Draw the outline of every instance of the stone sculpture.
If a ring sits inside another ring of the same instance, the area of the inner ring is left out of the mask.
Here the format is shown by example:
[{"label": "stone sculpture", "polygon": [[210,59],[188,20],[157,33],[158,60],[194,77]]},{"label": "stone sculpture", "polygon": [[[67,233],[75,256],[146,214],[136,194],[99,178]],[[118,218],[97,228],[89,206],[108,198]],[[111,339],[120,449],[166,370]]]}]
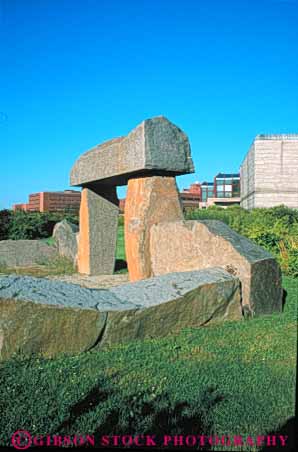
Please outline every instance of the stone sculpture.
[{"label": "stone sculpture", "polygon": [[[71,170],[70,181],[71,185],[83,187],[80,215],[80,226],[78,260],[78,271],[92,275],[113,273],[115,257],[118,200],[116,194],[116,187],[128,184],[128,190],[125,208],[125,225],[127,261],[131,281],[151,276],[147,261],[149,256],[141,252],[148,249],[149,227],[155,221],[170,220],[178,220],[183,218],[174,176],[193,172],[194,168],[191,156],[188,138],[180,129],[162,116],[145,120],[125,137],[114,139],[95,147],[81,156]],[[156,207],[161,203],[160,213]],[[163,195],[167,201],[163,202]],[[139,207],[134,203],[139,202]]]},{"label": "stone sculpture", "polygon": [[80,234],[78,258],[79,271],[87,274],[112,273],[114,265],[117,223],[117,200],[115,186],[129,184],[125,206],[125,238],[126,254],[130,280],[136,281],[167,273],[202,269],[217,266],[221,266],[241,280],[242,303],[249,315],[270,313],[274,311],[281,311],[282,303],[281,272],[278,263],[271,255],[245,238],[234,232],[225,224],[215,221],[198,222],[194,221],[184,221],[175,179],[176,175],[188,173],[194,170],[187,136],[176,126],[163,117],[157,117],[143,122],[125,137],[115,139],[94,148],[81,156],[75,164],[71,173],[71,184],[83,186],[80,225]]},{"label": "stone sculpture", "polygon": [[[61,352],[74,353],[130,340],[162,336],[178,332],[185,327],[199,327],[213,322],[240,319],[245,315],[268,314],[282,309],[281,273],[278,263],[269,253],[233,231],[226,225],[218,221],[184,221],[175,179],[176,175],[194,172],[187,136],[176,126],[163,117],[157,117],[143,122],[125,137],[114,139],[92,149],[81,156],[71,171],[71,184],[82,187],[77,263],[79,272],[90,275],[112,274],[114,270],[118,219],[118,201],[116,191],[118,185],[128,184],[125,212],[125,237],[127,262],[131,283],[108,289],[88,289],[72,284],[35,278],[14,276],[0,276],[0,358],[5,359],[20,351],[25,354],[40,353],[46,356],[53,356]],[[58,251],[74,260],[76,252],[76,231],[67,224],[62,223],[54,229]],[[14,262],[20,259],[15,245],[8,243],[7,259]],[[49,250],[44,243],[35,244],[34,253],[57,254],[57,249]]]}]

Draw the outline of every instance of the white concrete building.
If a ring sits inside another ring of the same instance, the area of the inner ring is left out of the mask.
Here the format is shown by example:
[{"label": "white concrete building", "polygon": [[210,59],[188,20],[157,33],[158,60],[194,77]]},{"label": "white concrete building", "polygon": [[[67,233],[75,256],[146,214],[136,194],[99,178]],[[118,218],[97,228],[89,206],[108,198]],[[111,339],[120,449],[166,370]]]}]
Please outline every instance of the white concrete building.
[{"label": "white concrete building", "polygon": [[240,168],[241,194],[241,205],[243,208],[250,209],[258,207],[271,207],[283,204],[289,207],[298,209],[298,134],[294,134],[284,135],[258,135],[251,146]]}]

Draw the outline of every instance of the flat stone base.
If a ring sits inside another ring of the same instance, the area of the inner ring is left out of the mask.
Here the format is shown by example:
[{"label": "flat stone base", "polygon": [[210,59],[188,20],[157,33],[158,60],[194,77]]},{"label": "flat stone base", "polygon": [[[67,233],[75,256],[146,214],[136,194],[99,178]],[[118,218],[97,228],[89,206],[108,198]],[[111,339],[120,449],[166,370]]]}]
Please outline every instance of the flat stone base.
[{"label": "flat stone base", "polygon": [[181,273],[174,273],[112,288],[108,290],[83,288],[77,285],[40,278],[13,276],[0,277],[0,359],[6,359],[18,352],[28,355],[36,353],[46,356],[54,356],[61,353],[78,353],[96,347],[139,339],[159,337],[175,333],[186,327],[197,327],[214,322],[242,319],[240,288],[239,280],[219,267],[206,270]]}]

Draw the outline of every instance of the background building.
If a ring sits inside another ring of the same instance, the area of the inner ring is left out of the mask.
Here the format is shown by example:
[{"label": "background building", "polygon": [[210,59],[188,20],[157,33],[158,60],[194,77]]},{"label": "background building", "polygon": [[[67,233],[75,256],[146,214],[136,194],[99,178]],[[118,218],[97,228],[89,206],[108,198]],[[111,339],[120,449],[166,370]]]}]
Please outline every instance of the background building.
[{"label": "background building", "polygon": [[203,182],[201,185],[201,191],[202,195],[201,196],[201,200],[202,202],[206,202],[210,197],[214,197],[214,183],[212,182]]},{"label": "background building", "polygon": [[214,182],[204,182],[201,184],[202,194],[202,198],[200,204],[200,208],[206,208],[213,205],[217,205],[223,207],[227,207],[233,205],[240,205],[240,173],[218,173],[214,178]]},{"label": "background building", "polygon": [[185,189],[183,189],[180,193],[180,197],[182,204],[183,208],[188,209],[198,208],[201,200],[201,184],[198,182],[193,183],[195,184],[191,184],[189,188]]},{"label": "background building", "polygon": [[298,208],[298,134],[290,135],[257,135],[241,166],[241,205],[243,208],[250,209],[258,207],[271,207],[283,204],[289,207]]},{"label": "background building", "polygon": [[[180,197],[183,209],[205,208],[214,204],[223,206],[240,203],[239,193],[240,187],[240,179],[239,174],[229,174],[219,173],[214,178],[214,182],[192,183],[189,188],[183,189],[180,193]],[[33,211],[42,212],[51,212],[68,210],[79,210],[81,198],[81,192],[73,190],[67,190],[58,192],[41,192],[30,194],[28,203],[13,204],[13,210]],[[119,200],[119,207],[120,213],[124,213],[125,203],[125,198]]]},{"label": "background building", "polygon": [[240,198],[240,174],[238,173],[227,174],[223,173],[218,173],[214,178],[214,198]]},{"label": "background building", "polygon": [[15,211],[20,210],[27,211],[28,204],[26,203],[20,203],[18,204],[14,204],[12,207],[13,210]]},{"label": "background building", "polygon": [[42,192],[31,194],[29,196],[29,203],[25,204],[17,204],[13,205],[13,210],[35,211],[40,212],[51,212],[69,210],[79,210],[81,198],[81,192],[73,190],[66,190],[59,192]]},{"label": "background building", "polygon": [[233,205],[240,205],[240,173],[219,173],[214,177],[213,188],[213,196],[209,196],[206,203],[206,207],[213,205],[217,205],[223,207],[227,207]]}]

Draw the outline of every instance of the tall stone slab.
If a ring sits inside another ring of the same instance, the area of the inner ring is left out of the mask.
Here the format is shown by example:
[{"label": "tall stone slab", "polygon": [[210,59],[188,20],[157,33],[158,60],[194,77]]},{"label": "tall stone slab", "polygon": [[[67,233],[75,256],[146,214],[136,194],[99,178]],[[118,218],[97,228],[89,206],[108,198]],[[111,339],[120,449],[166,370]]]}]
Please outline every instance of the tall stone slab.
[{"label": "tall stone slab", "polygon": [[112,274],[114,270],[115,263],[117,232],[119,210],[117,204],[116,188],[111,189],[107,192],[103,190],[99,194],[85,187],[82,191],[80,211],[80,228],[78,244],[78,258],[77,260],[79,273],[91,275]]},{"label": "tall stone slab", "polygon": [[280,267],[272,255],[246,238],[238,234],[222,222],[215,220],[206,220],[204,221],[182,221],[153,225],[151,229],[150,242],[151,267],[153,276],[168,273],[204,269],[219,266],[240,279],[241,283],[242,301],[243,311],[250,315],[268,314],[282,311],[282,292]]},{"label": "tall stone slab", "polygon": [[125,240],[126,256],[130,280],[135,281],[151,277],[150,246],[150,229],[153,224],[165,221],[175,221],[184,219],[175,179],[174,177],[168,177],[155,176],[129,180],[125,208]]}]

